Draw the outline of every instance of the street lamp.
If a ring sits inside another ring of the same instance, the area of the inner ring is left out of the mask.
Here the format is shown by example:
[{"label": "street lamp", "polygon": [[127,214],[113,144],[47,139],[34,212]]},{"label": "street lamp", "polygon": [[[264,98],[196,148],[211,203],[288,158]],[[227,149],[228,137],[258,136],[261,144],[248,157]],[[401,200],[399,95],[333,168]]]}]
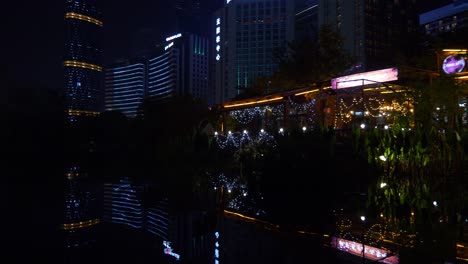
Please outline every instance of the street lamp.
[{"label": "street lamp", "polygon": [[364,225],[366,218],[363,214],[360,218],[362,222],[362,239],[361,237],[362,241],[362,263],[364,264],[365,262],[365,246],[364,242],[366,241],[364,241],[365,235],[365,230]]}]

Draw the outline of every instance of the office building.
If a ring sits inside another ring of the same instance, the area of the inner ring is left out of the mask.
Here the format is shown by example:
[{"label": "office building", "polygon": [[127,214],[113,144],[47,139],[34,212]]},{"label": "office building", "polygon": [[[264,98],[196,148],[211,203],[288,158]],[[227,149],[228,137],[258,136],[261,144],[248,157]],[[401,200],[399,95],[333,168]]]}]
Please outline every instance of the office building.
[{"label": "office building", "polygon": [[403,51],[418,30],[418,17],[416,1],[402,0],[404,1],[388,1],[380,0],[372,1],[350,0],[319,0],[319,27],[326,25],[330,25],[338,31],[344,40],[343,46],[350,54],[356,58],[358,71],[363,71],[379,69],[393,66],[395,62],[394,60],[399,51]]},{"label": "office building", "polygon": [[103,104],[102,83],[102,35],[103,31],[102,12],[98,4],[101,1],[93,0],[65,0],[65,24],[66,28],[64,56],[63,60],[64,72],[64,79],[66,103],[66,108],[70,122],[76,120],[78,116],[97,115],[102,109]]},{"label": "office building", "polygon": [[105,70],[105,111],[118,111],[131,118],[136,116],[139,108],[143,101],[145,95],[146,79],[146,62],[143,60],[137,60],[133,61],[129,60],[125,60],[110,67]]},{"label": "office building", "polygon": [[274,52],[284,52],[288,42],[294,41],[295,1],[281,0],[233,0],[225,2],[225,6],[214,13],[211,26],[213,30],[212,37],[214,43],[213,47],[214,77],[214,89],[213,94],[215,103],[221,103],[229,100],[240,94],[242,90],[253,86],[258,78],[272,75],[278,69],[278,65],[274,58]]},{"label": "office building", "polygon": [[147,96],[153,100],[159,101],[167,99],[177,95],[185,95],[189,94],[196,98],[206,101],[208,104],[210,101],[209,96],[209,46],[208,39],[195,34],[185,33],[178,33],[167,37],[164,43],[160,45],[160,50],[156,52],[157,54],[148,58],[148,71],[147,78],[148,82],[147,89]]},{"label": "office building", "polygon": [[419,19],[419,24],[423,29],[425,34],[429,36],[435,36],[441,33],[453,32],[458,31],[462,29],[466,29],[468,26],[468,0],[457,0],[452,3],[440,7],[420,14]]},{"label": "office building", "polygon": [[296,0],[295,25],[295,41],[301,41],[305,39],[309,39],[312,40],[318,38],[318,0]]}]

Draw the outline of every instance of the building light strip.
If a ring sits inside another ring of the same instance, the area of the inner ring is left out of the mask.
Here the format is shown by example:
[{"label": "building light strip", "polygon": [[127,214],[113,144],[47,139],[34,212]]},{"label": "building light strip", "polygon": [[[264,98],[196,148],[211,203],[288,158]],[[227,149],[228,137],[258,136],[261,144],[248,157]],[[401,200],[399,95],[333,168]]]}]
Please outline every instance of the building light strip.
[{"label": "building light strip", "polygon": [[69,115],[76,116],[84,115],[89,116],[96,116],[100,114],[99,112],[92,111],[88,111],[78,110],[70,109],[66,111]]},{"label": "building light strip", "polygon": [[467,51],[467,49],[443,49],[443,52],[455,52],[466,53]]},{"label": "building light strip", "polygon": [[82,68],[89,69],[101,72],[102,71],[102,67],[97,65],[83,62],[76,61],[72,61],[68,60],[70,61],[64,61],[64,66],[71,67],[77,67]]},{"label": "building light strip", "polygon": [[99,219],[93,219],[89,220],[75,223],[63,224],[62,224],[61,228],[65,230],[71,230],[84,228],[92,226],[97,224],[101,222],[100,221]]},{"label": "building light strip", "polygon": [[313,89],[315,90],[306,91],[298,93],[295,94],[295,96],[303,95],[306,94],[316,92],[320,90],[318,89]]},{"label": "building light strip", "polygon": [[65,18],[77,19],[80,20],[85,21],[91,23],[92,23],[101,27],[103,27],[103,22],[99,20],[92,17],[87,16],[72,12],[70,12],[65,14]]},{"label": "building light strip", "polygon": [[274,98],[261,100],[257,101],[241,103],[229,105],[224,105],[224,108],[230,108],[238,106],[242,106],[249,105],[258,104],[268,102],[277,101],[283,99],[283,98],[281,95],[280,97],[276,97]]},{"label": "building light strip", "polygon": [[456,77],[456,79],[468,79],[468,75],[466,76]]}]

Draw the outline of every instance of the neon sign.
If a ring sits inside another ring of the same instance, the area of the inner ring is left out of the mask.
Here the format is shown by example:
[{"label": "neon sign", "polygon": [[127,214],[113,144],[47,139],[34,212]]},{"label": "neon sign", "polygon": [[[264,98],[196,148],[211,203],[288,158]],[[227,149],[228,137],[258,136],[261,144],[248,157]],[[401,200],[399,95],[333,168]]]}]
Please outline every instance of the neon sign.
[{"label": "neon sign", "polygon": [[466,63],[464,58],[460,55],[459,54],[455,55],[451,55],[446,57],[443,62],[442,67],[443,71],[447,74],[453,74],[457,73],[462,72],[465,67]]},{"label": "neon sign", "polygon": [[215,260],[215,264],[219,264],[219,245],[220,247],[219,240],[219,232],[216,231],[215,234],[215,250],[214,254]]},{"label": "neon sign", "polygon": [[[217,17],[219,18],[216,18],[216,22],[215,39],[216,44],[215,49],[216,49],[215,58],[218,62],[219,61],[221,57],[220,55],[221,49],[221,35],[220,37],[221,31],[221,18]],[[229,1],[228,2],[229,4]]]},{"label": "neon sign", "polygon": [[175,39],[182,37],[182,34],[180,33],[177,34],[166,38],[166,40],[167,42],[172,40]]},{"label": "neon sign", "polygon": [[332,79],[331,82],[332,89],[338,89],[354,87],[358,86],[378,83],[391,81],[398,80],[398,68],[390,68],[386,69],[372,71],[344,76]]}]

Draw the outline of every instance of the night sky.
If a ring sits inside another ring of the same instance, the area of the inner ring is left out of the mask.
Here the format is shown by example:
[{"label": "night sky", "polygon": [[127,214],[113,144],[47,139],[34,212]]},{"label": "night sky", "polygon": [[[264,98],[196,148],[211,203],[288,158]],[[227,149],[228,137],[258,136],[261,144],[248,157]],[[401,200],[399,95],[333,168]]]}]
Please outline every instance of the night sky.
[{"label": "night sky", "polygon": [[[7,48],[3,50],[6,57],[2,62],[2,74],[6,74],[7,84],[21,87],[30,86],[43,87],[49,89],[62,89],[62,59],[64,39],[64,0],[48,0],[46,1],[16,1],[8,8],[3,8],[7,19],[6,34],[2,41],[7,44]],[[133,55],[134,51],[146,45],[150,45],[150,41],[159,39],[170,31],[174,13],[170,7],[172,0],[134,0],[130,1],[104,1],[104,63],[108,63],[119,57],[125,57]]]}]

